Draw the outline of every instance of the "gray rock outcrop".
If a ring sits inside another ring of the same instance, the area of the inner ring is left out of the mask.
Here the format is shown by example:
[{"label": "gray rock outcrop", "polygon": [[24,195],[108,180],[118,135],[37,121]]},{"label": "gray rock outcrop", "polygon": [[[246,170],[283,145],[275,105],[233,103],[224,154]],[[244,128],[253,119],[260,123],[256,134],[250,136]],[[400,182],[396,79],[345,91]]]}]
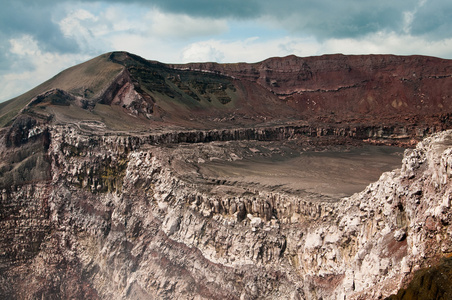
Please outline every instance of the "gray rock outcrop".
[{"label": "gray rock outcrop", "polygon": [[[54,125],[42,131],[48,132],[50,141],[41,151],[47,164],[33,165],[48,171],[36,180],[25,180],[10,186],[1,186],[0,294],[7,298],[180,299],[375,299],[389,296],[406,285],[415,271],[433,264],[441,257],[448,257],[452,252],[451,204],[452,184],[452,131],[441,132],[420,142],[415,149],[406,150],[401,169],[382,174],[380,179],[359,193],[334,201],[249,186],[235,186],[221,181],[210,184],[181,172],[186,159],[174,148],[121,134],[99,136],[87,133],[72,125]],[[208,159],[203,151],[197,151],[190,160],[200,162]],[[231,160],[241,158],[218,150],[209,157],[228,155]],[[2,148],[3,155],[10,150]]]}]

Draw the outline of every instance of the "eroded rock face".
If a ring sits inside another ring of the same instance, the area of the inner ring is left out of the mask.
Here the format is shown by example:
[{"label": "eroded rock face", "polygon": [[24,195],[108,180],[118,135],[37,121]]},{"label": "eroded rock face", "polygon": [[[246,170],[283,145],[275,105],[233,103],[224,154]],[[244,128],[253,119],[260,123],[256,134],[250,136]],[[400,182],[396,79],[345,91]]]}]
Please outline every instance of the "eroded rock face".
[{"label": "eroded rock face", "polygon": [[[1,187],[0,294],[6,298],[14,298],[167,299],[345,299],[365,299],[389,296],[407,284],[415,270],[435,264],[438,258],[452,254],[450,196],[452,189],[452,131],[438,133],[418,144],[416,148],[406,151],[401,169],[385,173],[362,192],[335,201],[261,187],[221,181],[209,182],[184,167],[188,157],[176,148],[152,137],[121,134],[96,135],[77,126],[56,124],[47,127],[29,141],[13,149],[25,151],[30,145],[42,152],[47,163],[37,164],[31,181],[19,181]],[[190,152],[190,161],[200,163],[211,158],[242,159],[218,147],[206,145],[199,151]],[[2,157],[13,151],[2,145]],[[26,130],[33,133],[32,123]]]},{"label": "eroded rock face", "polygon": [[[382,298],[394,294],[401,288],[419,286],[415,272],[430,267],[452,254],[450,201],[452,168],[452,131],[444,131],[426,139],[405,153],[402,168],[384,174],[361,192],[345,197],[294,187],[283,187],[276,172],[274,183],[251,176],[249,180],[210,172],[217,162],[263,161],[263,158],[282,160],[310,150],[328,149],[341,146],[349,149],[365,143],[410,146],[429,135],[451,127],[451,61],[425,57],[369,56],[348,56],[338,55],[309,58],[291,57],[270,59],[256,64],[203,64],[169,65],[148,61],[128,53],[116,52],[103,56],[56,77],[53,88],[33,97],[0,133],[0,294],[3,298],[166,299],[356,299]],[[93,86],[76,86],[70,81],[81,74],[88,75]],[[106,79],[103,68],[110,70]]]},{"label": "eroded rock face", "polygon": [[62,72],[44,84],[5,105],[0,106],[0,125],[12,124],[19,115],[28,114],[44,122],[61,123],[78,123],[82,120],[94,120],[110,131],[141,131],[158,130],[172,133],[194,129],[200,131],[246,130],[259,130],[277,127],[301,131],[312,136],[336,135],[349,136],[378,143],[383,139],[396,140],[406,144],[412,141],[418,141],[432,133],[452,128],[452,108],[450,99],[452,82],[452,61],[443,59],[419,56],[364,55],[359,56],[331,55],[304,58],[293,56],[268,59],[258,63],[221,64],[205,63],[174,65],[150,61],[127,52],[111,52]]},{"label": "eroded rock face", "polygon": [[[363,114],[373,112],[368,118],[381,117],[385,114],[397,115],[402,110],[404,118],[408,114],[429,114],[440,109],[450,110],[450,85],[443,85],[451,81],[451,66],[449,61],[431,57],[412,56],[376,55],[355,55],[351,56],[336,54],[317,57],[303,57],[291,56],[280,58],[272,58],[253,64],[240,63],[234,64],[196,63],[181,65],[171,65],[175,68],[205,71],[228,75],[244,81],[255,82],[269,90],[300,113],[304,115],[313,115],[334,113],[338,119],[348,116],[359,117]],[[438,88],[433,88],[435,84],[439,84]]]}]

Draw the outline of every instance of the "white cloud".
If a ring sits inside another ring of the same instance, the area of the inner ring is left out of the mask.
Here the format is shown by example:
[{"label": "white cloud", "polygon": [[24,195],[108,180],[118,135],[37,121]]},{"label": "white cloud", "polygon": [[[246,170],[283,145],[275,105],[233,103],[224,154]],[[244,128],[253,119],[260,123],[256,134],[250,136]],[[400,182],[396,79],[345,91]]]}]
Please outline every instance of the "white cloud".
[{"label": "white cloud", "polygon": [[258,38],[251,38],[241,41],[233,41],[211,40],[193,43],[184,48],[181,53],[181,59],[183,62],[204,61],[230,62],[251,61],[257,61],[261,60],[265,53],[271,53],[271,48],[275,48],[276,45],[272,45],[260,42]]},{"label": "white cloud", "polygon": [[213,61],[220,62],[224,60],[224,54],[221,50],[207,42],[203,42],[201,43],[196,43],[189,46],[184,49],[182,53],[182,61],[186,62]]},{"label": "white cloud", "polygon": [[99,36],[103,36],[115,32],[140,32],[145,30],[148,25],[145,19],[145,13],[143,13],[137,8],[133,8],[121,5],[119,6],[110,6],[100,13],[100,22],[103,26],[102,31],[97,31]]},{"label": "white cloud", "polygon": [[[44,52],[38,47],[38,43],[30,36],[26,35],[19,38],[10,40],[10,52],[15,56],[13,65],[10,72],[0,75],[0,85],[1,95],[0,102],[7,100],[19,95],[49,79],[64,69],[91,58],[90,56],[81,54],[57,54],[48,52]],[[26,64],[26,68],[22,67]]]},{"label": "white cloud", "polygon": [[27,55],[32,56],[38,53],[39,53],[39,49],[38,44],[33,38],[32,36],[28,35],[23,35],[22,37],[14,39],[10,39],[9,42],[11,47],[10,48],[10,53],[19,55],[23,56]]},{"label": "white cloud", "polygon": [[148,33],[151,35],[167,38],[180,38],[184,39],[197,38],[204,36],[218,35],[227,31],[228,27],[227,23],[225,19],[216,19],[196,17],[180,14],[163,13],[157,10],[151,10],[146,16],[146,21],[150,22],[150,25]]},{"label": "white cloud", "polygon": [[443,57],[451,57],[452,51],[452,39],[448,39],[439,41],[428,41],[421,38],[412,36],[407,34],[403,35],[399,35],[393,32],[380,32],[357,39],[350,38],[338,39],[330,39],[320,42],[312,37],[301,38],[299,37],[289,37],[270,39],[265,40],[257,38],[239,41],[211,40],[193,43],[185,47],[181,53],[181,62],[202,61],[237,62],[243,61],[250,62],[257,62],[273,56],[286,56],[292,54],[299,56],[312,56],[335,53],[352,54],[385,54],[408,55],[416,54]]},{"label": "white cloud", "polygon": [[157,60],[163,62],[167,62],[176,63],[180,62],[178,54],[185,44],[177,41],[166,40],[151,36],[147,36],[140,33],[122,33],[111,35],[108,40],[109,46],[110,47],[108,51],[127,51],[151,60]]},{"label": "white cloud", "polygon": [[420,37],[415,37],[407,34],[403,35],[399,35],[393,32],[379,32],[377,33],[368,35],[361,39],[332,39],[325,41],[322,46],[322,52],[329,53],[333,53],[338,52],[346,54],[386,54],[407,55],[411,55],[415,54],[442,57],[451,57],[452,42],[452,38],[438,41],[428,41]]},{"label": "white cloud", "polygon": [[214,61],[231,63],[232,62],[254,62],[261,61],[267,58],[275,56],[286,56],[292,54],[303,56],[318,55],[321,45],[312,38],[295,38],[287,37],[265,40],[255,37],[239,41],[230,41],[212,40],[194,43],[186,47],[182,50],[181,59],[183,62],[198,61]]},{"label": "white cloud", "polygon": [[407,34],[411,31],[411,26],[414,19],[414,14],[416,14],[412,11],[408,12],[404,12],[403,15],[404,18],[403,23],[403,31],[406,35]]},{"label": "white cloud", "polygon": [[405,34],[409,34],[411,32],[413,21],[415,20],[415,16],[419,9],[423,7],[421,6],[424,6],[427,1],[428,0],[419,0],[419,1],[415,7],[412,10],[408,11],[404,11],[402,15],[403,15],[403,25],[402,29]]},{"label": "white cloud", "polygon": [[78,10],[69,11],[65,18],[64,18],[58,22],[60,29],[65,36],[66,37],[74,39],[82,51],[88,53],[93,53],[102,48],[104,44],[99,37],[101,38],[103,33],[108,32],[108,24],[103,20],[89,11],[82,9],[76,9]]},{"label": "white cloud", "polygon": [[86,24],[94,24],[100,19],[88,11],[83,9],[79,9],[69,12],[67,16],[60,21],[59,24],[61,30],[64,35],[68,37],[76,37],[89,35],[93,35],[91,31],[87,28]]},{"label": "white cloud", "polygon": [[[187,41],[220,34],[229,30],[226,20],[214,20],[202,17],[198,18],[182,15],[161,12],[155,9],[142,11],[136,6],[119,5],[117,6],[109,6],[103,10],[98,10],[97,14],[81,9],[73,11],[68,11],[67,15],[59,23],[60,27],[65,35],[75,39],[85,53],[97,53],[118,50],[128,51],[152,59],[177,62],[179,51],[186,46]],[[208,57],[221,58],[220,56],[214,56],[212,54]]]}]

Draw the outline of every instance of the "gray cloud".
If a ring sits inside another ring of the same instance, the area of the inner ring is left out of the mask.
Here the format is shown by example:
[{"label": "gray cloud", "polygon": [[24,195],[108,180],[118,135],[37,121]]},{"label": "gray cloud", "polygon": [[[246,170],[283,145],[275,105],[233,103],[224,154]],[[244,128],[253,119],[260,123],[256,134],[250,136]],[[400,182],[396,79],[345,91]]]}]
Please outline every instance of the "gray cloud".
[{"label": "gray cloud", "polygon": [[[402,1],[386,0],[341,0],[303,0],[299,1],[287,0],[224,0],[220,1],[204,0],[110,0],[103,3],[139,4],[148,7],[154,7],[166,12],[186,14],[192,16],[245,19],[266,18],[293,33],[313,35],[320,39],[333,37],[337,38],[356,37],[379,31],[392,31],[400,34],[404,29],[404,14],[416,10],[421,0],[406,0]],[[0,26],[4,34],[12,35],[23,34],[30,34],[38,41],[43,49],[60,53],[75,52],[79,50],[75,41],[63,35],[58,25],[53,22],[52,18],[56,14],[54,9],[64,3],[76,6],[83,2],[94,2],[86,0],[75,1],[69,0],[44,0],[39,2],[28,0],[17,0],[13,1],[4,1],[0,15]],[[415,35],[429,35],[433,38],[439,39],[451,36],[450,27],[452,20],[452,2],[448,0],[438,0],[427,2],[415,12],[408,33]]]},{"label": "gray cloud", "polygon": [[[133,0],[133,2],[156,7],[164,11],[175,13],[182,13],[194,16],[246,19],[251,19],[260,17],[271,18],[283,27],[295,32],[312,34],[321,38],[336,37],[353,37],[382,30],[400,31],[403,24],[403,13],[413,9],[417,4],[419,0],[406,0],[402,1],[386,0],[363,0],[359,1],[353,0],[303,0],[299,1],[287,0],[231,0],[227,1],[195,0],[188,1],[182,0],[156,0],[152,1],[138,0]],[[113,2],[127,2],[124,0],[113,0]]]},{"label": "gray cloud", "polygon": [[429,1],[417,9],[413,17],[413,22],[411,25],[411,32],[415,35],[424,35],[433,39],[441,39],[447,37],[452,38],[452,1]]},{"label": "gray cloud", "polygon": [[[44,51],[54,51],[60,53],[75,53],[79,50],[77,44],[71,39],[64,36],[61,31],[58,25],[52,21],[52,10],[58,9],[54,6],[44,5],[52,1],[45,1],[44,4],[40,2],[39,3],[27,1],[8,1],[2,5],[2,9],[0,13],[0,26],[2,33],[10,38],[16,38],[26,34],[34,37]],[[2,40],[3,44],[10,39]]]},{"label": "gray cloud", "polygon": [[[409,33],[413,35],[427,35],[431,34],[433,38],[439,39],[451,36],[450,27],[452,20],[452,3],[448,0],[425,1],[421,0],[406,0],[402,1],[388,0],[363,0],[359,1],[353,0],[302,0],[298,1],[290,0],[231,0],[227,1],[195,0],[190,1],[180,0],[156,0],[152,1],[138,0],[133,0],[133,2],[156,7],[164,11],[175,13],[183,13],[194,16],[200,16],[245,19],[251,19],[261,17],[270,18],[284,28],[296,33],[314,35],[320,39],[333,37],[340,38],[361,36],[380,31],[392,31],[398,33],[405,32],[404,14],[415,11]],[[126,3],[126,0],[114,0],[112,1]],[[421,9],[417,10],[420,5]]]},{"label": "gray cloud", "polygon": [[[183,13],[195,16],[222,17],[251,18],[258,17],[262,11],[262,4],[266,1],[252,0],[231,0],[223,1],[201,0],[193,0],[189,1],[179,0],[166,0],[144,1],[136,0],[139,2],[153,5],[165,11],[176,13]],[[114,0],[116,1],[122,2],[122,0]]]},{"label": "gray cloud", "polygon": [[[372,1],[352,1],[354,0],[340,1],[314,0],[298,2],[293,4],[289,1],[282,0],[281,7],[273,7],[268,13],[275,12],[276,18],[280,18],[282,25],[296,32],[306,33],[315,35],[318,39],[331,38],[341,38],[362,36],[371,33],[385,30],[392,31],[400,31],[403,23],[403,12],[409,8],[409,5],[417,2],[413,0],[399,1],[388,0]],[[283,5],[287,1],[287,6]],[[283,18],[286,14],[287,19]]]}]

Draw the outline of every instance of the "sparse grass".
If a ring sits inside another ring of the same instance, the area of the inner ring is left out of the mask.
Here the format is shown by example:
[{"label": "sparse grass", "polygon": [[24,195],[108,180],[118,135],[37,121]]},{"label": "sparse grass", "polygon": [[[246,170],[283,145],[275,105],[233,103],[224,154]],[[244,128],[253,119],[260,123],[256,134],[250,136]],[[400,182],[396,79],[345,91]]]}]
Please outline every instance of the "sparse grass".
[{"label": "sparse grass", "polygon": [[[175,120],[184,120],[191,115],[193,111],[198,112],[209,110],[231,110],[236,106],[237,91],[230,78],[221,75],[196,72],[189,72],[172,69],[163,64],[150,62],[130,54],[119,52],[112,54],[108,53],[66,70],[26,93],[7,102],[0,104],[0,128],[8,125],[23,108],[36,96],[52,89],[61,89],[73,95],[82,97],[86,99],[96,99],[109,87],[112,81],[124,68],[128,69],[132,77],[139,84],[137,88],[151,95],[159,107]],[[143,116],[135,117],[130,115],[120,107],[105,107],[97,103],[93,111],[84,110],[57,99],[51,99],[51,102],[42,104],[34,109],[49,114],[54,114],[57,121],[64,122],[72,122],[82,120],[94,120],[104,122],[109,128],[119,130],[130,130],[150,123]],[[63,103],[65,107],[57,107]],[[180,87],[177,80],[181,80]]]},{"label": "sparse grass", "polygon": [[89,98],[97,97],[119,73],[124,67],[108,60],[109,54],[105,54],[70,68],[64,71],[26,93],[13,99],[0,104],[0,127],[7,126],[17,114],[22,109],[29,103],[32,98],[51,89],[58,88],[77,95]]},{"label": "sparse grass", "polygon": [[97,96],[119,73],[124,68],[121,65],[108,61],[108,54],[104,54],[86,62],[67,69],[51,79],[48,82],[46,90],[53,88],[58,88],[74,94],[80,96],[91,98]]}]

